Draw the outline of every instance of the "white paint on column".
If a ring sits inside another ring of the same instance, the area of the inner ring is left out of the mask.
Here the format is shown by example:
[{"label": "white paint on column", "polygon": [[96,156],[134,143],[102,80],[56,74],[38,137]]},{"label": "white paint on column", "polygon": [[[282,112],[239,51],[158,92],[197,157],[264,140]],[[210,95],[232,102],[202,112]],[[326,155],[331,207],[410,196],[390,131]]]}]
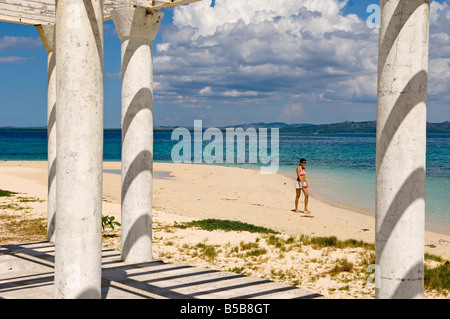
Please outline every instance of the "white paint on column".
[{"label": "white paint on column", "polygon": [[121,248],[122,260],[129,262],[148,262],[152,260],[152,190],[153,168],[153,75],[152,42],[156,35],[164,13],[140,7],[122,8],[112,11],[112,16],[119,36],[121,40],[122,72],[122,200],[121,231]]},{"label": "white paint on column", "polygon": [[47,93],[47,121],[48,143],[48,186],[47,209],[47,241],[54,243],[55,241],[55,229],[56,207],[56,156],[57,152],[56,145],[56,69],[55,42],[55,25],[39,25],[37,29],[43,42],[48,54],[47,75],[48,80]]},{"label": "white paint on column", "polygon": [[101,257],[102,241],[101,237],[102,191],[103,131],[103,0],[86,1],[66,0],[58,0],[56,15],[57,108],[56,112],[57,144],[57,206],[54,285],[56,298],[101,298]]},{"label": "white paint on column", "polygon": [[423,298],[425,202],[426,103],[427,91],[429,20],[429,0],[402,1],[398,0],[381,0],[381,15],[379,61],[376,172],[376,261],[380,272],[376,292],[376,298]]}]

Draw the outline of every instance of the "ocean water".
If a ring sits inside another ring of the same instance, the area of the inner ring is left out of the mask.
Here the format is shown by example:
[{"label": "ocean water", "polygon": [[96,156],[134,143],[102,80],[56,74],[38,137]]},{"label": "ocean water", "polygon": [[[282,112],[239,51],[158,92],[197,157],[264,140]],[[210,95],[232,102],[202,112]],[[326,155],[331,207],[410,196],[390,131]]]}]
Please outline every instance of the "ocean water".
[{"label": "ocean water", "polygon": [[[292,177],[294,190],[295,170],[301,157],[306,158],[307,178],[310,184],[310,194],[331,204],[374,215],[375,207],[375,151],[376,145],[375,134],[314,134],[280,133],[279,138],[279,173]],[[426,228],[450,234],[450,134],[429,134],[427,138],[426,197]],[[47,160],[47,132],[43,130],[0,130],[0,160]],[[180,140],[171,140],[172,132],[154,132],[154,162],[172,162],[171,152],[173,148]],[[121,131],[104,131],[104,161],[120,161],[121,154]],[[214,163],[213,165],[239,166],[257,169],[261,166],[268,166],[260,163],[247,163],[251,151],[247,140],[246,145],[246,163],[224,163]],[[224,140],[224,157],[226,153],[226,145]],[[204,141],[203,146],[208,145],[210,141]],[[192,160],[194,154],[192,145]]]}]

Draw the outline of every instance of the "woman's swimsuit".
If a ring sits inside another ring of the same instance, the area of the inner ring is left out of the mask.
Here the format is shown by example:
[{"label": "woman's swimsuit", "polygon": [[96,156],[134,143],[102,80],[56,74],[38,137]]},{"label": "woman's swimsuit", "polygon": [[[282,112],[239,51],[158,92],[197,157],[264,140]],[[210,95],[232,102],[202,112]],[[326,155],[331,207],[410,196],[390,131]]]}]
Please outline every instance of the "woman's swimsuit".
[{"label": "woman's swimsuit", "polygon": [[[304,182],[296,181],[296,189],[306,188],[306,182]],[[306,174],[306,172],[304,171],[302,171],[298,174],[301,176],[305,176]]]}]

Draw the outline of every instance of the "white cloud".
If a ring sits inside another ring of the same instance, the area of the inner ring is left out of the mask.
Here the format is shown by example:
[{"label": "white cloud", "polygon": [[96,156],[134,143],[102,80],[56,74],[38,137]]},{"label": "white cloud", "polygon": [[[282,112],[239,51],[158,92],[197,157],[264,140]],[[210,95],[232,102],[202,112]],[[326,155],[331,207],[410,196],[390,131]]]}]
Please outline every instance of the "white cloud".
[{"label": "white cloud", "polygon": [[450,101],[450,31],[450,4],[445,2],[441,4],[436,2],[431,2],[430,19],[430,43],[429,66],[429,75],[428,92],[435,100],[438,95],[443,101]]},{"label": "white cloud", "polygon": [[253,97],[258,95],[258,92],[252,91],[244,91],[230,90],[222,93],[223,96],[228,97]]},{"label": "white cloud", "polygon": [[211,94],[212,90],[211,91],[211,87],[207,86],[205,87],[199,91],[199,94],[203,95],[207,94]]},{"label": "white cloud", "polygon": [[[21,49],[27,49],[42,46],[42,42],[40,38],[8,36],[3,36],[0,40],[0,51],[14,50]],[[0,56],[0,63],[18,63],[20,64],[25,63],[33,58],[28,57],[22,57],[14,55],[12,56]],[[17,52],[12,53],[17,55]]]},{"label": "white cloud", "polygon": [[[201,36],[211,36],[225,28],[235,25],[241,20],[245,25],[254,24],[259,24],[280,17],[286,17],[297,13],[301,10],[306,10],[311,13],[317,12],[322,14],[323,19],[319,20],[312,20],[313,23],[309,25],[309,30],[322,33],[337,28],[349,31],[351,26],[346,19],[341,19],[340,11],[345,5],[347,1],[323,0],[278,0],[275,2],[272,0],[245,1],[241,0],[216,0],[214,7],[211,7],[211,1],[204,0],[189,5],[177,7],[174,12],[174,24],[180,27],[193,27],[196,31],[194,38]],[[289,28],[291,24],[284,20],[285,28]]]},{"label": "white cloud", "polygon": [[163,52],[168,50],[170,45],[170,43],[159,43],[161,44],[157,44],[157,47],[156,45],[158,52]]},{"label": "white cloud", "polygon": [[[345,15],[341,11],[347,1],[329,0],[252,0],[216,0],[213,8],[210,1],[205,0],[185,6],[174,8],[174,26],[161,26],[163,43],[159,45],[154,59],[157,81],[162,83],[161,90],[155,91],[155,98],[166,101],[179,94],[190,97],[198,103],[211,104],[211,100],[229,104],[231,96],[233,103],[240,103],[276,101],[281,105],[280,113],[292,111],[292,105],[320,102],[327,103],[367,103],[376,106],[378,51],[378,30],[368,28],[366,23],[353,14]],[[430,46],[430,94],[448,94],[449,66],[450,51],[448,5],[432,2]]]},{"label": "white cloud", "polygon": [[0,38],[0,51],[11,48],[28,48],[37,47],[42,45],[42,41],[38,38],[26,37],[5,36],[2,38]]},{"label": "white cloud", "polygon": [[119,78],[120,80],[121,76],[121,72],[120,71],[118,72],[107,72],[105,75],[105,77],[110,78]]},{"label": "white cloud", "polygon": [[27,62],[30,58],[14,56],[7,56],[5,57],[0,57],[0,63],[23,63]]}]

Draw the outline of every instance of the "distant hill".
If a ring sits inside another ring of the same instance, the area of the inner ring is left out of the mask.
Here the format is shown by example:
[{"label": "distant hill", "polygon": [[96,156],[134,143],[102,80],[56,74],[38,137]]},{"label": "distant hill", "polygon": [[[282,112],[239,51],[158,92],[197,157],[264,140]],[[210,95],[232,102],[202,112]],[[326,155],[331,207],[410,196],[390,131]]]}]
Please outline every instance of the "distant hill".
[{"label": "distant hill", "polygon": [[[376,121],[355,122],[351,121],[345,121],[345,122],[329,124],[317,125],[296,128],[290,129],[280,129],[280,131],[285,131],[307,133],[371,133],[376,134]],[[427,123],[427,133],[450,133],[450,121],[446,121],[441,123]]]},{"label": "distant hill", "polygon": [[[318,125],[301,123],[297,124],[288,124],[281,122],[274,122],[266,123],[262,122],[237,125],[232,125],[224,127],[217,127],[223,131],[228,127],[231,128],[241,128],[245,129],[252,128],[279,128],[280,132],[305,133],[376,133],[376,121],[364,121],[362,122],[346,121],[340,123],[322,124]],[[427,123],[427,133],[450,133],[450,121],[446,121],[441,123]],[[0,130],[46,130],[45,127],[24,128],[10,127],[2,127]],[[184,126],[154,126],[154,131],[173,131],[175,128]],[[193,127],[184,127],[192,131]],[[107,130],[121,130],[119,129],[104,129]],[[202,129],[208,129],[204,125]]]},{"label": "distant hill", "polygon": [[450,133],[450,121],[444,121],[446,122],[438,123],[427,123],[427,132],[430,133]]},{"label": "distant hill", "polygon": [[[346,121],[340,123],[322,124],[318,125],[310,124],[289,124],[276,122],[274,123],[257,123],[240,125],[230,126],[231,127],[241,127],[245,129],[251,127],[260,128],[258,127],[272,128],[279,127],[280,132],[313,133],[371,133],[376,134],[376,121],[364,121],[362,122]],[[427,123],[427,133],[450,133],[450,121],[439,123]]]},{"label": "distant hill", "polygon": [[300,127],[285,127],[279,131],[288,132],[314,133],[376,133],[376,121],[355,122],[351,121],[344,121],[346,122],[337,123],[316,125],[312,125]]},{"label": "distant hill", "polygon": [[47,130],[47,127],[19,127],[11,126],[7,126],[5,127],[0,127],[0,130]]}]

